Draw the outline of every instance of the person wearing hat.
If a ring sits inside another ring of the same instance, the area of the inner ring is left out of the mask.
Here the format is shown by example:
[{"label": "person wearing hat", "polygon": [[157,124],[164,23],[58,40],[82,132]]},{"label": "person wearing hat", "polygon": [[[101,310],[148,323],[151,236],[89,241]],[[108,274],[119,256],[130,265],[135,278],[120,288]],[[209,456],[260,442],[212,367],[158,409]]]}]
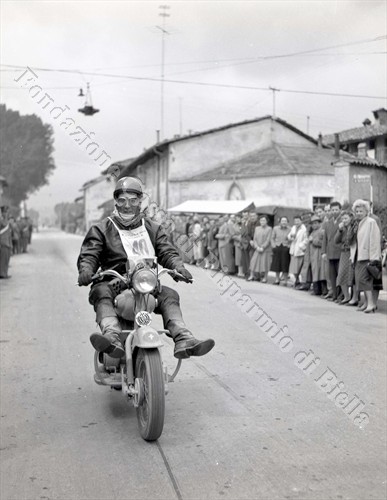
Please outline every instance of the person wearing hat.
[{"label": "person wearing hat", "polygon": [[[178,271],[183,278],[176,277],[174,281],[192,282],[192,275],[185,267],[177,250],[169,241],[164,229],[157,223],[145,216],[141,209],[143,190],[140,180],[133,177],[124,177],[118,180],[114,192],[114,200],[115,208],[111,216],[104,219],[90,228],[82,244],[77,263],[79,274],[77,283],[81,286],[87,286],[92,282],[92,278],[99,268],[103,270],[113,269],[122,274],[126,274],[126,264],[129,258],[133,256],[136,242],[138,247],[141,242],[147,251],[147,255],[151,258],[157,257],[159,264],[166,268]],[[122,330],[113,303],[118,293],[109,286],[108,278],[104,281],[92,284],[88,300],[94,307],[96,318],[102,333],[91,334],[90,340],[94,348],[99,352],[104,352],[115,358],[120,358],[126,354],[121,339]],[[179,359],[207,354],[216,344],[213,339],[197,340],[184,323],[180,307],[179,296],[176,291],[163,285],[161,291],[157,293],[157,306],[154,312],[162,314],[165,329],[168,329],[175,343],[174,356]]]},{"label": "person wearing hat", "polygon": [[0,207],[1,214],[0,219],[0,279],[6,279],[10,278],[8,273],[9,265],[12,249],[12,231],[11,226],[8,219],[8,206],[5,205]]},{"label": "person wearing hat", "polygon": [[312,272],[313,291],[314,295],[325,295],[327,292],[327,285],[324,264],[322,257],[322,249],[324,237],[324,232],[321,226],[321,220],[317,215],[313,215],[310,220],[312,230],[309,236],[309,244],[310,260]]}]

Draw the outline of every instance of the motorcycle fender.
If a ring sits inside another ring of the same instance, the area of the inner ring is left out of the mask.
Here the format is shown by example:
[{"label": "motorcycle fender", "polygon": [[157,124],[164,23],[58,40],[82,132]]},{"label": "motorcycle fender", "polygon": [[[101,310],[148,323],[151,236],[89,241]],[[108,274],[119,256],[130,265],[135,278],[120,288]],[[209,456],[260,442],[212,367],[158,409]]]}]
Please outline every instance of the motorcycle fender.
[{"label": "motorcycle fender", "polygon": [[132,344],[133,347],[146,348],[155,348],[162,347],[163,343],[160,338],[160,336],[157,331],[153,328],[149,326],[144,326],[138,328],[135,333]]}]

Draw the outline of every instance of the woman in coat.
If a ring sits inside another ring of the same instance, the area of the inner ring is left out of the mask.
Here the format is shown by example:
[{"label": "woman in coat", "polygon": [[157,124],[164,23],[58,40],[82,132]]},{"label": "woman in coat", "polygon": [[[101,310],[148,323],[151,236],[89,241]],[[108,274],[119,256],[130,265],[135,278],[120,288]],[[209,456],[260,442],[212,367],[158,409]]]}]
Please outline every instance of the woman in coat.
[{"label": "woman in coat", "polygon": [[280,276],[281,272],[285,287],[287,283],[290,260],[289,248],[290,244],[288,237],[290,230],[287,216],[282,216],[279,225],[274,227],[271,236],[271,244],[273,253],[273,257],[271,267],[271,271],[276,272],[276,277],[274,285],[280,285]]},{"label": "woman in coat", "polygon": [[254,237],[251,243],[255,250],[250,263],[250,274],[248,281],[253,280],[255,273],[257,274],[262,283],[267,283],[267,275],[270,268],[272,251],[271,246],[271,242],[272,228],[268,226],[268,220],[266,216],[261,216],[259,220],[260,226],[256,227],[254,234]]},{"label": "woman in coat", "polygon": [[376,304],[373,295],[373,286],[374,278],[373,274],[369,271],[369,267],[376,262],[380,263],[381,259],[381,251],[380,240],[381,242],[380,230],[376,221],[369,216],[370,210],[369,202],[362,200],[356,200],[353,206],[353,210],[358,221],[358,227],[356,241],[351,246],[350,253],[351,259],[355,264],[355,278],[356,288],[358,292],[364,292],[365,298],[365,304],[357,309],[366,313],[374,312],[376,308]]},{"label": "woman in coat", "polygon": [[309,241],[309,250],[311,270],[312,274],[313,292],[316,295],[325,295],[327,292],[327,284],[324,263],[322,259],[322,248],[324,236],[324,231],[321,226],[321,219],[317,216],[311,216],[312,231],[308,239]]},{"label": "woman in coat", "polygon": [[218,232],[215,237],[218,241],[218,245],[221,270],[226,274],[234,274],[235,272],[234,248],[233,237],[235,235],[235,231],[233,221],[228,218],[229,217],[224,217],[222,221],[223,222]]},{"label": "woman in coat", "polygon": [[207,247],[209,254],[208,260],[210,264],[210,268],[214,270],[219,269],[219,258],[218,241],[215,236],[218,234],[219,228],[219,221],[215,220],[216,219],[211,219],[209,223],[209,227],[207,237]]},{"label": "woman in coat", "polygon": [[242,220],[240,216],[236,214],[234,224],[235,233],[233,239],[234,245],[235,265],[238,272],[237,276],[243,278],[245,277],[243,270],[242,247],[241,242],[241,238]]},{"label": "woman in coat", "polygon": [[289,273],[294,275],[295,279],[295,286],[299,285],[299,275],[301,271],[302,266],[306,248],[307,248],[308,240],[307,230],[304,224],[302,224],[301,216],[294,216],[294,224],[288,236],[288,238],[291,243],[289,252],[291,257],[289,269]]},{"label": "woman in coat", "polygon": [[346,304],[350,302],[350,288],[353,288],[354,276],[353,267],[350,258],[351,233],[350,229],[354,221],[354,214],[349,211],[344,211],[342,214],[342,219],[338,226],[338,230],[334,237],[334,242],[341,245],[341,252],[338,272],[337,285],[340,286],[344,297],[339,304]]}]

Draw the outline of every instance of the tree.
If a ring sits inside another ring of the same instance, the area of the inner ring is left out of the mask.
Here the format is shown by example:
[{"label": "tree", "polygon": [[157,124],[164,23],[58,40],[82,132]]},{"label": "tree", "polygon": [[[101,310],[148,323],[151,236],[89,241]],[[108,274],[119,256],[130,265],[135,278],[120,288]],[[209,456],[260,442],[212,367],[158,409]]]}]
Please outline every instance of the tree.
[{"label": "tree", "polygon": [[54,210],[57,217],[56,223],[60,228],[61,230],[69,232],[74,233],[78,230],[82,230],[83,223],[84,219],[84,208],[83,204],[74,202],[63,202],[55,205]]},{"label": "tree", "polygon": [[33,223],[34,226],[38,228],[39,224],[40,215],[38,211],[31,208],[30,207],[27,211],[27,214],[30,219],[32,219]]},{"label": "tree", "polygon": [[21,115],[2,104],[0,108],[0,175],[4,176],[8,184],[7,193],[10,200],[14,205],[18,205],[37,189],[48,183],[48,177],[56,167],[52,156],[53,150],[53,130],[51,126],[43,123],[37,115]]}]

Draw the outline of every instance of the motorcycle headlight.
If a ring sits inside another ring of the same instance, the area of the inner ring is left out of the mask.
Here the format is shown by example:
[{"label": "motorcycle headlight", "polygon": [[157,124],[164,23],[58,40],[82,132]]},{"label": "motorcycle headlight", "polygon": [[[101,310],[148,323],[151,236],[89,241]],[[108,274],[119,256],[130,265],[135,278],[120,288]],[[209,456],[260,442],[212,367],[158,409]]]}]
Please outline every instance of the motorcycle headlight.
[{"label": "motorcycle headlight", "polygon": [[155,288],[157,284],[157,277],[155,273],[151,269],[147,268],[143,268],[135,272],[132,278],[132,285],[135,290],[140,293],[144,294],[152,292]]}]

